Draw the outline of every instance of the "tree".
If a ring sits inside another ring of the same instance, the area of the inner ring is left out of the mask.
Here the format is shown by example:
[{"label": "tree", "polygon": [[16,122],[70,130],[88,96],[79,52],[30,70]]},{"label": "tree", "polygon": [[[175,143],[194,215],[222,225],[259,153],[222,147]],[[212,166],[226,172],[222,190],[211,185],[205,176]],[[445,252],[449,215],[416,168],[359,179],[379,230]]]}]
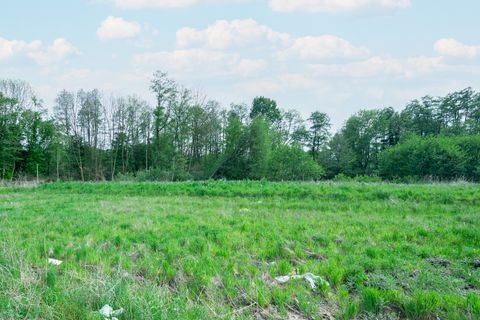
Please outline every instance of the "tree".
[{"label": "tree", "polygon": [[13,99],[5,97],[1,91],[0,93],[0,155],[1,175],[1,179],[13,179],[17,168],[17,162],[21,159],[22,141],[21,114],[21,109],[18,105],[17,101]]},{"label": "tree", "polygon": [[403,134],[413,133],[420,136],[425,137],[431,135],[438,134],[440,131],[440,124],[435,115],[435,103],[432,97],[425,97],[421,100],[423,101],[415,100],[407,105],[400,115],[402,123],[402,128]]},{"label": "tree", "polygon": [[331,127],[330,118],[326,113],[318,112],[318,111],[312,113],[308,120],[311,122],[310,133],[311,142],[310,143],[311,153],[314,159],[314,160],[318,161],[319,154],[322,148],[328,140],[330,135],[329,131]]},{"label": "tree", "polygon": [[[76,107],[75,94],[62,89],[55,99],[55,104],[53,108],[53,120],[56,127],[55,144],[56,148],[55,157],[56,177],[58,181],[60,178],[60,170],[65,178],[72,178],[72,163],[74,162],[78,164],[83,163],[82,159],[79,159],[80,154],[74,147],[75,136],[79,136],[78,130],[77,113]],[[80,168],[80,165],[75,166]]]},{"label": "tree", "polygon": [[254,179],[261,179],[265,177],[267,172],[269,155],[271,147],[271,143],[269,133],[269,129],[267,121],[262,118],[264,117],[257,117],[252,122],[249,129],[249,137],[248,141],[249,147],[248,158],[249,178]]},{"label": "tree", "polygon": [[295,139],[299,138],[294,136],[296,132],[304,128],[304,122],[300,114],[297,110],[292,109],[282,113],[280,126],[278,130],[279,130],[280,138],[281,139],[280,144],[287,144],[289,145],[297,143]]},{"label": "tree", "polygon": [[154,149],[153,152],[153,165],[158,168],[161,166],[162,157],[160,156],[162,141],[161,134],[166,128],[170,119],[171,109],[176,99],[178,91],[175,81],[169,78],[167,73],[159,71],[156,71],[151,82],[150,90],[155,94],[157,104],[153,112]]},{"label": "tree", "polygon": [[213,177],[214,175],[218,177],[234,180],[240,180],[248,177],[247,158],[247,133],[239,115],[234,111],[230,111],[228,114],[228,119],[227,126],[225,129],[225,151],[220,161],[216,166],[210,176]]},{"label": "tree", "polygon": [[357,173],[356,162],[356,156],[342,132],[341,132],[334,135],[326,147],[320,152],[318,161],[325,170],[325,178],[333,178],[341,173],[345,175],[353,177]]},{"label": "tree", "polygon": [[252,120],[258,117],[263,117],[267,120],[269,124],[273,124],[281,120],[281,111],[277,108],[277,104],[274,100],[264,97],[256,97],[253,101],[250,116]]},{"label": "tree", "polygon": [[55,100],[54,113],[54,120],[65,135],[65,136],[70,137],[73,132],[76,125],[75,120],[76,115],[75,104],[75,99],[74,94],[69,92],[63,89],[57,96]]},{"label": "tree", "polygon": [[40,105],[40,102],[30,85],[26,82],[22,80],[17,80],[8,79],[4,80],[0,80],[0,92],[6,97],[12,99],[16,102],[16,106],[24,110],[27,109],[33,109]]},{"label": "tree", "polygon": [[55,126],[53,122],[43,120],[40,112],[29,110],[25,110],[22,115],[22,121],[24,153],[24,173],[25,173],[31,176],[49,176],[51,160],[54,153],[54,147],[56,132]]},{"label": "tree", "polygon": [[[101,179],[102,175],[100,172],[100,153],[98,149],[100,136],[100,130],[103,123],[102,112],[103,107],[100,96],[100,92],[96,89],[89,91],[80,90],[77,94],[77,99],[79,104],[78,115],[78,123],[81,135],[82,142],[84,142],[88,152],[86,154],[88,157],[84,160],[88,161],[87,167],[89,170],[89,175],[94,177],[94,179]],[[85,168],[81,168],[83,177]]]},{"label": "tree", "polygon": [[[114,180],[119,176],[145,180],[177,180],[215,178],[238,179],[317,179],[309,174],[302,175],[300,171],[315,170],[314,162],[322,168],[323,177],[332,178],[341,173],[349,176],[381,174],[390,179],[406,168],[419,177],[426,174],[445,179],[461,175],[473,181],[480,181],[480,144],[476,136],[480,131],[480,94],[469,88],[440,97],[427,96],[411,102],[399,113],[390,107],[357,112],[348,119],[342,129],[330,137],[330,118],[323,112],[313,112],[306,123],[296,110],[281,111],[274,100],[261,96],[255,98],[250,109],[244,104],[232,104],[228,111],[214,100],[208,99],[203,93],[180,86],[165,73],[158,71],[154,74],[150,87],[156,102],[153,108],[137,96],[112,97],[107,104],[98,90],[71,92],[63,90],[57,95],[51,119],[28,83],[16,80],[0,80],[0,178],[8,179],[39,174],[46,178],[91,180],[106,179]],[[420,172],[408,166],[412,163],[423,166]],[[304,154],[311,155],[311,162],[306,162]],[[409,159],[410,163],[404,164],[401,157]],[[420,139],[409,143],[413,135]],[[395,173],[397,162],[401,165]],[[414,146],[416,141],[422,148]]]},{"label": "tree", "polygon": [[347,121],[341,132],[347,143],[349,148],[355,156],[354,175],[369,175],[378,173],[378,155],[384,150],[390,146],[395,145],[400,139],[400,122],[398,114],[391,108],[383,108],[385,109],[363,110],[351,116]]}]

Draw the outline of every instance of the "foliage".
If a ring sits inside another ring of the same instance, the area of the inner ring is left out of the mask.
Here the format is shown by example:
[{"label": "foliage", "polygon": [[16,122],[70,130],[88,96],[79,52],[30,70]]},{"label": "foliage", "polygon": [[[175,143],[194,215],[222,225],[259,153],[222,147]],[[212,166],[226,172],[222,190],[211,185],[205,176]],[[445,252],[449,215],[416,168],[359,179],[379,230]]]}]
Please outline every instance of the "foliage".
[{"label": "foliage", "polygon": [[276,101],[265,97],[257,97],[253,100],[252,107],[250,114],[250,119],[254,119],[258,117],[263,117],[272,124],[276,122],[281,120],[281,114],[279,109],[278,109]]},{"label": "foliage", "polygon": [[[165,72],[158,71],[153,74],[149,89],[155,98],[154,106],[135,95],[106,98],[97,90],[59,91],[50,115],[46,112],[42,102],[26,82],[15,80],[0,80],[0,180],[24,179],[102,181],[135,177],[140,180],[155,180],[164,181],[216,179],[240,180],[281,179],[296,176],[300,179],[318,179],[316,174],[297,174],[297,167],[287,168],[285,163],[272,163],[272,159],[304,157],[297,149],[308,150],[310,156],[322,169],[322,178],[332,179],[340,174],[350,177],[382,177],[392,180],[413,181],[426,178],[445,180],[463,178],[473,181],[480,181],[480,170],[477,159],[480,155],[478,139],[480,132],[480,94],[469,88],[440,97],[425,97],[408,103],[404,110],[398,112],[390,107],[359,111],[347,119],[343,127],[332,135],[329,115],[320,111],[313,111],[305,121],[296,109],[281,110],[274,99],[261,96],[255,98],[250,105],[234,103],[226,110],[216,101],[210,100],[201,93],[181,86]],[[413,142],[407,142],[411,136],[417,136],[419,144],[427,147],[411,155],[407,149],[415,147]],[[459,137],[453,143],[445,137]],[[416,171],[412,163],[423,165]],[[396,170],[396,163],[401,163],[401,171]],[[270,172],[270,168],[276,168],[276,173]],[[404,159],[413,159],[410,164]]]},{"label": "foliage", "polygon": [[306,153],[301,148],[294,146],[293,147],[287,146],[281,146],[275,150],[271,156],[269,163],[268,176],[269,179],[275,181],[302,181],[317,180],[321,178],[324,170]]},{"label": "foliage", "polygon": [[414,177],[418,179],[431,178],[438,180],[451,180],[459,178],[464,178],[474,181],[479,181],[480,156],[480,141],[479,136],[459,137],[432,137],[422,138],[414,136],[389,149],[381,155],[381,161],[380,168],[382,176],[390,179],[410,177]]},{"label": "foliage", "polygon": [[311,141],[310,146],[312,155],[314,159],[318,161],[318,156],[323,146],[325,145],[329,138],[331,125],[329,116],[326,114],[318,111],[312,113],[309,119],[311,123],[310,133]]},{"label": "foliage", "polygon": [[254,180],[264,178],[267,173],[269,156],[271,147],[268,124],[262,117],[257,117],[252,122],[249,128],[248,147],[248,177]]}]

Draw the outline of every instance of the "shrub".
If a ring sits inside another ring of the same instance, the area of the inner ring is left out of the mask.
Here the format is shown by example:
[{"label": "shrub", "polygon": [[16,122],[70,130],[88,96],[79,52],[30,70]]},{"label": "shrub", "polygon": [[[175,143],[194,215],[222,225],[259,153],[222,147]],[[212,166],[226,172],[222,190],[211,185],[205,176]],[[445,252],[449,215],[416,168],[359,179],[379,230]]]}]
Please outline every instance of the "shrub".
[{"label": "shrub", "polygon": [[308,181],[320,179],[324,172],[321,166],[314,161],[305,151],[298,147],[280,146],[272,154],[269,161],[269,179],[276,181],[292,181],[299,180]]},{"label": "shrub", "polygon": [[422,179],[428,177],[435,180],[452,180],[464,176],[465,172],[465,154],[457,144],[456,138],[438,137],[429,137],[427,138],[413,137],[387,150],[380,155],[380,173],[382,177],[389,179],[395,179],[407,177],[414,177]]}]

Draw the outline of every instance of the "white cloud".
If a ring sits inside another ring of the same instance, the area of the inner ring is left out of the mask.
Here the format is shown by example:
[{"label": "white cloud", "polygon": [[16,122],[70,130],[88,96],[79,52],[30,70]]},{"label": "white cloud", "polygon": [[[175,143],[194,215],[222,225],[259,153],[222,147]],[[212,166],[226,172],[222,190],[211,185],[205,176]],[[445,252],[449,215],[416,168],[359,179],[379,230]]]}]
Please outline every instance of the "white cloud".
[{"label": "white cloud", "polygon": [[[236,49],[256,49],[260,48],[272,50],[266,52],[271,55],[278,50],[283,50],[283,58],[314,58],[319,56],[324,57],[344,57],[363,55],[367,50],[363,48],[356,48],[345,40],[331,36],[294,39],[287,33],[277,32],[266,26],[259,23],[252,19],[227,21],[220,20],[204,29],[184,28],[179,29],[176,34],[176,49],[171,51],[147,52],[134,56],[134,62],[135,66],[148,66],[152,68],[164,68],[178,73],[187,74],[232,75],[247,77],[258,75],[260,71],[266,68],[267,64],[263,58],[246,58]],[[310,48],[307,41],[311,39],[320,41],[315,42]]]},{"label": "white cloud", "polygon": [[79,54],[79,52],[71,43],[66,40],[62,38],[57,38],[59,39],[54,40],[52,44],[45,50],[36,50],[28,53],[28,56],[39,64],[44,65],[52,64],[63,60],[70,56],[75,54]]},{"label": "white cloud", "polygon": [[357,47],[346,40],[332,35],[323,35],[321,36],[310,36],[298,38],[294,40],[291,46],[284,50],[277,53],[277,57],[281,59],[298,58],[304,60],[319,59],[342,58],[353,58],[366,56],[368,53],[368,49],[363,47]]},{"label": "white cloud", "polygon": [[0,37],[0,61],[9,58],[13,56],[17,53],[21,53],[28,52],[34,50],[38,50],[41,45],[41,41],[36,41],[28,42],[16,40],[8,40]]},{"label": "white cloud", "polygon": [[272,94],[294,90],[309,90],[315,88],[316,91],[326,87],[324,83],[318,80],[299,73],[284,73],[276,76],[258,79],[241,83],[236,85],[236,89],[242,92],[247,92],[251,94]]},{"label": "white cloud", "polygon": [[287,12],[297,11],[312,12],[352,12],[360,10],[379,9],[400,9],[409,7],[411,4],[411,0],[269,0],[269,4],[272,9],[276,11]]},{"label": "white cloud", "polygon": [[231,54],[220,51],[201,49],[181,49],[172,51],[148,52],[134,56],[134,65],[141,67],[156,68],[183,73],[198,74],[203,77],[206,75],[218,75],[237,74],[241,76],[248,76],[254,74],[265,67],[266,63],[262,60],[258,59],[248,59],[242,58],[237,54]]},{"label": "white cloud", "polygon": [[231,48],[237,48],[256,45],[286,45],[290,40],[290,36],[285,33],[275,32],[270,28],[259,23],[252,19],[247,19],[243,20],[233,20],[229,21],[223,20],[218,20],[212,25],[202,30],[191,28],[182,28],[177,31],[177,46],[181,48],[203,47],[218,50],[223,50]]},{"label": "white cloud", "polygon": [[437,41],[434,45],[435,50],[440,54],[447,56],[467,58],[475,58],[480,56],[480,46],[475,46],[467,45],[455,39],[451,38],[445,38]]},{"label": "white cloud", "polygon": [[257,73],[261,70],[262,70],[266,67],[266,63],[264,60],[260,59],[241,59],[238,63],[236,67],[236,71],[240,74],[245,76],[249,76]]},{"label": "white cloud", "polygon": [[126,39],[138,36],[141,32],[141,26],[137,23],[128,21],[122,18],[117,17],[109,16],[102,22],[100,26],[97,30],[97,35],[99,39],[104,40]]},{"label": "white cloud", "polygon": [[136,9],[155,8],[164,9],[183,8],[192,6],[198,4],[225,4],[230,5],[248,3],[254,2],[256,0],[107,0],[113,2],[114,2],[116,6],[122,9]]},{"label": "white cloud", "polygon": [[442,57],[427,57],[421,56],[404,59],[388,58],[376,56],[363,61],[344,64],[315,64],[310,66],[319,76],[332,76],[358,78],[365,78],[381,76],[388,76],[409,78],[420,75],[426,74],[446,68]]},{"label": "white cloud", "polygon": [[193,48],[200,48],[219,51],[225,51],[230,49],[247,48],[253,49],[264,48],[273,48],[278,51],[275,55],[278,59],[286,60],[291,58],[304,60],[319,59],[342,58],[352,58],[363,57],[368,54],[368,49],[361,47],[357,47],[346,40],[332,35],[308,36],[295,39],[287,33],[278,32],[271,29],[270,27],[263,25],[252,19],[246,19],[244,20],[220,20],[204,29],[186,28],[179,29],[176,34],[177,47],[182,49]]},{"label": "white cloud", "polygon": [[202,66],[211,66],[224,65],[228,63],[230,59],[229,55],[223,52],[217,51],[211,51],[200,49],[190,49],[186,50],[163,51],[159,52],[149,52],[137,55],[133,58],[136,65],[150,65],[167,66],[174,69],[180,69],[185,72],[194,71],[195,68]]},{"label": "white cloud", "polygon": [[197,0],[115,0],[115,5],[120,8],[125,9],[131,9],[152,8],[175,8],[188,7],[198,2]]}]

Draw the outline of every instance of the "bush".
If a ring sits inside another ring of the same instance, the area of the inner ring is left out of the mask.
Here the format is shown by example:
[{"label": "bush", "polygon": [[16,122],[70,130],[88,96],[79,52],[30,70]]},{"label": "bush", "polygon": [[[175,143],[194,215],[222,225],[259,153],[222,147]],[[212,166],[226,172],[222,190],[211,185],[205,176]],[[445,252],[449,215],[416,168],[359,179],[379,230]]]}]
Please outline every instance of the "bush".
[{"label": "bush", "polygon": [[272,153],[269,162],[268,176],[270,180],[279,181],[292,181],[299,180],[308,181],[317,180],[321,178],[324,172],[323,168],[317,163],[304,151],[300,147],[280,146]]},{"label": "bush", "polygon": [[456,144],[460,150],[464,153],[465,157],[464,170],[465,177],[470,180],[478,182],[480,181],[480,135],[475,136],[458,137],[454,139]]},{"label": "bush", "polygon": [[466,157],[464,152],[457,143],[459,138],[435,137],[422,138],[415,136],[387,150],[380,155],[380,175],[385,178],[390,179],[397,179],[406,177],[423,179],[428,178],[435,180],[452,180],[465,176],[465,162]]},{"label": "bush", "polygon": [[336,175],[333,179],[333,181],[338,182],[348,182],[352,180],[352,178],[348,176],[343,173],[340,173]]},{"label": "bush", "polygon": [[117,175],[116,178],[117,181],[135,181],[139,182],[158,181],[187,181],[192,180],[192,176],[188,172],[179,170],[175,172],[165,170],[157,169],[138,171],[135,176],[131,174],[122,175],[122,174]]}]

